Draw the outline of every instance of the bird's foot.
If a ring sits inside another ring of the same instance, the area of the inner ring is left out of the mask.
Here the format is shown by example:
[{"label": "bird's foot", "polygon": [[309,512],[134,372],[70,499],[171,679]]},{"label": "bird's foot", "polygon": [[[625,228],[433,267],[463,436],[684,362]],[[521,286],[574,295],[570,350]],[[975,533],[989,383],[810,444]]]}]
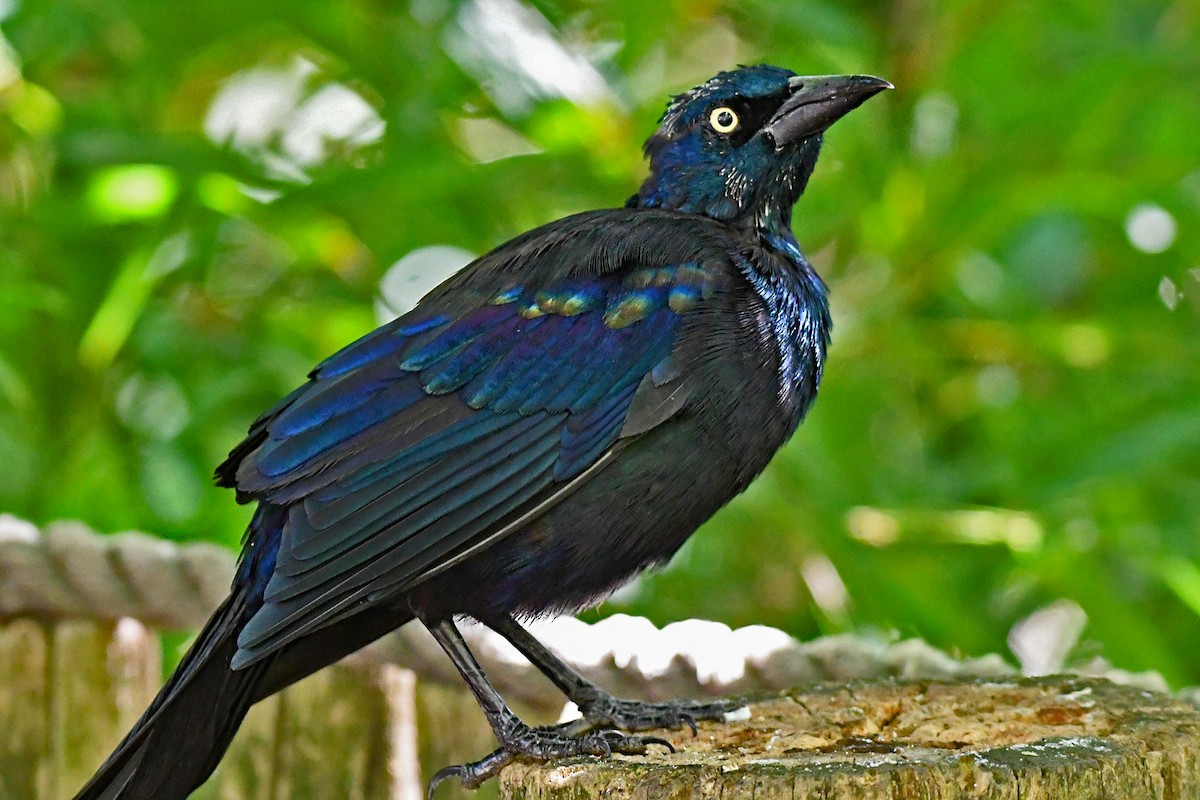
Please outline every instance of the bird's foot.
[{"label": "bird's foot", "polygon": [[427,790],[427,800],[431,800],[436,787],[445,780],[457,777],[465,789],[474,789],[490,778],[496,776],[506,765],[519,758],[541,761],[584,755],[606,758],[615,753],[630,755],[643,755],[651,745],[660,745],[674,753],[674,748],[667,740],[650,736],[629,736],[615,730],[596,730],[577,736],[571,735],[566,726],[530,727],[521,723],[505,736],[500,748],[476,762],[444,768],[434,775]]},{"label": "bird's foot", "polygon": [[583,718],[575,722],[576,730],[582,731],[603,727],[612,727],[627,731],[690,728],[693,735],[697,734],[697,721],[720,721],[725,719],[727,714],[743,707],[744,703],[729,700],[708,702],[681,700],[658,703],[624,700],[604,693],[580,706]]}]

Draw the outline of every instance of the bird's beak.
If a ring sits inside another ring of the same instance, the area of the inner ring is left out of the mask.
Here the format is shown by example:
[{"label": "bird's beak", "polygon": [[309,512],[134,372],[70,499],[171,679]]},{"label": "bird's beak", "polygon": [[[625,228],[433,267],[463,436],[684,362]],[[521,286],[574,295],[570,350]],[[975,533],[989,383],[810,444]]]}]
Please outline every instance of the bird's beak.
[{"label": "bird's beak", "polygon": [[894,88],[890,82],[876,77],[861,75],[847,76],[796,76],[788,79],[792,92],[763,130],[770,136],[778,151],[790,143],[822,132],[843,116],[880,91]]}]

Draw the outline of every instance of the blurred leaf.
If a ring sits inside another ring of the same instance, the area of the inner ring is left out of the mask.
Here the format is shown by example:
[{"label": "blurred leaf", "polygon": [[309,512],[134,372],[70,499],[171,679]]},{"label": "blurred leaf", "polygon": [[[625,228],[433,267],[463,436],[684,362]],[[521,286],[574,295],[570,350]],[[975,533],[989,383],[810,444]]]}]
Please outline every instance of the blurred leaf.
[{"label": "blurred leaf", "polygon": [[803,73],[872,72],[897,84],[828,132],[821,162],[793,218],[797,237],[831,287],[836,330],[819,402],[761,480],[705,526],[664,573],[644,578],[601,608],[643,612],[660,622],[694,616],[779,625],[802,636],[863,626],[921,636],[958,652],[1002,651],[1014,623],[1061,598],[1076,602],[1089,616],[1084,638],[1122,667],[1163,669],[1174,681],[1200,683],[1200,537],[1200,181],[1195,146],[1200,94],[1200,31],[1191,5],[1150,0],[1047,4],[825,2],[521,3],[540,43],[571,69],[551,71],[471,40],[467,3],[158,3],[24,0],[4,20],[0,127],[0,509],[42,522],[71,515],[107,531],[133,528],[236,546],[251,511],[208,483],[211,470],[259,414],[298,384],[316,361],[372,328],[384,273],[408,254],[444,244],[479,254],[543,221],[590,208],[620,206],[646,174],[639,147],[671,95],[737,62],[775,61]]},{"label": "blurred leaf", "polygon": [[173,173],[165,168],[153,165],[128,165],[99,170],[91,180],[88,192],[88,199],[97,217],[107,222],[118,222],[158,217],[165,213],[178,193],[178,185]]}]

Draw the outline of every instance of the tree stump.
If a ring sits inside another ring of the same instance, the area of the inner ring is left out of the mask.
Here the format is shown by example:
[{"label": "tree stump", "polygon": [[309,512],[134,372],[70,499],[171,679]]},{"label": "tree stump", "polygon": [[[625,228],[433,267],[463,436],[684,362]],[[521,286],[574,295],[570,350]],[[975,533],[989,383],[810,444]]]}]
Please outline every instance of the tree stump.
[{"label": "tree stump", "polygon": [[954,683],[881,681],[795,690],[750,704],[747,719],[702,724],[696,738],[687,731],[662,734],[676,746],[676,754],[656,751],[643,757],[614,756],[611,760],[575,759],[544,765],[514,763],[501,774],[501,795],[508,800],[615,798],[819,798],[823,800],[997,798],[1017,800],[1168,799],[1200,798],[1200,713],[1195,706],[1163,694],[1115,685],[1104,680],[1059,677]]}]

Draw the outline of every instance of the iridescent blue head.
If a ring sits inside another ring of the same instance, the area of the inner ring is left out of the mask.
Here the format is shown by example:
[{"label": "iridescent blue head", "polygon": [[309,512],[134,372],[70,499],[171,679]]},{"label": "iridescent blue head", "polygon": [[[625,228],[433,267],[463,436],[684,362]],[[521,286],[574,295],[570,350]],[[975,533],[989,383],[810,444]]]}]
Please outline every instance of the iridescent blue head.
[{"label": "iridescent blue head", "polygon": [[802,193],[816,163],[824,131],[839,118],[891,84],[869,76],[802,77],[784,68],[762,65],[723,72],[698,87],[675,98],[660,121],[660,129],[644,145],[652,172],[630,204],[673,209],[773,229],[787,225],[792,205]]}]

